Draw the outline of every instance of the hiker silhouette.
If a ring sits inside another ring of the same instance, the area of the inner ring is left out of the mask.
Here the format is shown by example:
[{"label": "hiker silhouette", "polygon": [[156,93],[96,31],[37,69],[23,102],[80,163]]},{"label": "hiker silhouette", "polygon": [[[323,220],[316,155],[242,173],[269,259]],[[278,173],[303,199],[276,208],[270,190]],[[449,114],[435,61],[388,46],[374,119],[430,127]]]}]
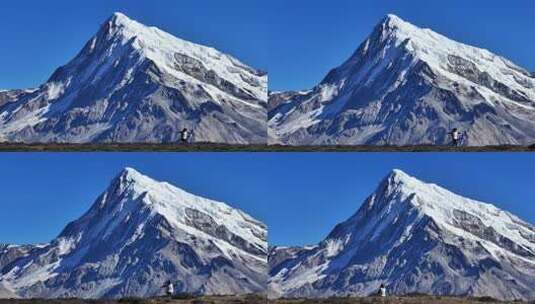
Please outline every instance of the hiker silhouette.
[{"label": "hiker silhouette", "polygon": [[169,296],[173,296],[174,294],[174,286],[171,281],[168,281],[164,286],[166,289],[166,295]]},{"label": "hiker silhouette", "polygon": [[191,136],[191,133],[187,128],[183,128],[180,132],[180,138],[181,142],[186,143],[188,142]]},{"label": "hiker silhouette", "polygon": [[386,288],[384,284],[381,284],[379,290],[378,294],[379,294],[380,297],[386,297]]},{"label": "hiker silhouette", "polygon": [[457,128],[453,128],[451,132],[449,133],[451,137],[453,147],[454,146],[459,146],[461,141],[462,135],[462,134]]}]

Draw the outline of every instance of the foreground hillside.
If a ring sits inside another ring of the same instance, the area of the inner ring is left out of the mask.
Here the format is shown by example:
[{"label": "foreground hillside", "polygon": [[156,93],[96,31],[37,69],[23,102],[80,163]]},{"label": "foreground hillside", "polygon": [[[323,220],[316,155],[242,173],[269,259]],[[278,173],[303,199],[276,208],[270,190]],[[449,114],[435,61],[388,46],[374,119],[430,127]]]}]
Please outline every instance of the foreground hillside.
[{"label": "foreground hillside", "polygon": [[18,299],[14,300],[0,299],[0,304],[35,304],[39,303],[48,304],[122,304],[126,303],[137,304],[158,304],[162,303],[179,304],[250,304],[265,303],[268,301],[265,297],[257,295],[246,295],[242,296],[210,296],[188,299],[154,298],[148,299],[132,298],[128,298],[117,300],[91,300],[69,299],[53,300],[31,299],[24,299],[26,300]]},{"label": "foreground hillside", "polygon": [[51,151],[66,152],[81,151],[85,152],[96,151],[122,152],[139,151],[172,152],[194,152],[198,151],[217,152],[228,152],[232,151],[249,152],[516,152],[535,151],[535,144],[530,146],[517,146],[511,145],[472,147],[455,147],[443,145],[418,145],[396,146],[362,145],[324,145],[302,146],[270,145],[257,144],[241,145],[210,143],[181,144],[171,143],[162,144],[136,143],[71,144],[63,143],[34,144],[14,143],[0,143],[0,151],[6,152],[27,151]]},{"label": "foreground hillside", "polygon": [[372,304],[376,303],[389,304],[425,304],[429,303],[438,304],[454,304],[477,303],[522,303],[520,302],[503,302],[490,298],[471,298],[449,297],[427,296],[417,296],[415,297],[396,297],[380,298],[374,297],[352,298],[340,298],[318,299],[283,299],[270,301],[271,304]]},{"label": "foreground hillside", "polygon": [[290,299],[268,300],[261,296],[253,295],[248,295],[244,296],[221,296],[203,297],[191,299],[176,299],[164,298],[138,299],[134,298],[117,300],[84,300],[74,299],[52,300],[31,299],[23,300],[14,300],[0,299],[0,304],[35,304],[39,303],[48,304],[118,304],[122,303],[143,304],[161,304],[165,303],[174,304],[256,304],[260,303],[279,304],[372,304],[376,303],[389,304],[421,304],[425,303],[444,304],[487,303],[485,304],[500,303],[522,303],[520,302],[502,302],[488,298],[467,298],[445,297],[420,296],[412,297],[399,297],[379,298],[375,297],[355,298],[340,298],[318,299]]}]

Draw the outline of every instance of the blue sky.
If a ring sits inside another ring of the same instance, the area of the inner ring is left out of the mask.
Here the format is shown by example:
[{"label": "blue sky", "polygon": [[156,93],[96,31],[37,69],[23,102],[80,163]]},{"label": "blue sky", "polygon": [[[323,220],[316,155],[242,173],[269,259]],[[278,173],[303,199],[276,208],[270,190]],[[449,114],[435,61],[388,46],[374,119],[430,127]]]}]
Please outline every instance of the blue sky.
[{"label": "blue sky", "polygon": [[127,1],[121,0],[99,0],[83,1],[61,0],[48,1],[28,0],[0,0],[0,68],[0,89],[33,87],[45,82],[55,69],[71,60],[97,31],[102,23],[116,11],[122,12],[134,19],[148,25],[154,25],[184,39],[211,46],[236,57],[245,63],[256,68],[267,69],[266,12],[265,1],[232,0],[232,5],[225,1],[213,0],[206,1],[192,0],[160,0],[156,1],[138,0]]},{"label": "blue sky", "polygon": [[270,85],[270,90],[293,89],[307,89],[318,83],[330,69],[340,64],[351,55],[370,33],[375,25],[388,13],[393,13],[410,22],[423,27],[428,27],[458,41],[489,49],[498,54],[505,56],[527,69],[535,72],[535,42],[534,38],[535,19],[533,15],[535,11],[535,1],[527,0],[511,0],[507,1],[489,0],[458,0],[440,1],[418,0],[403,1],[381,0],[333,0],[329,1],[313,0],[272,0],[269,9],[275,13],[268,32]]},{"label": "blue sky", "polygon": [[533,194],[533,173],[535,169],[535,153],[529,153],[2,153],[0,160],[0,183],[2,190],[0,220],[0,243],[30,243],[47,241],[55,237],[68,222],[81,216],[108,185],[110,180],[125,166],[131,166],[158,180],[164,180],[193,193],[226,202],[245,211],[268,224],[270,243],[282,245],[298,245],[314,243],[320,240],[337,224],[355,213],[365,198],[374,191],[380,180],[394,168],[399,168],[426,181],[437,183],[460,194],[494,204],[535,224],[535,204]]},{"label": "blue sky", "polygon": [[251,66],[270,71],[270,90],[310,88],[321,80],[330,69],[342,63],[370,33],[376,23],[389,13],[393,13],[417,25],[431,28],[459,41],[489,49],[510,59],[529,70],[535,71],[535,45],[533,38],[535,2],[530,0],[489,1],[481,0],[451,0],[447,2],[422,0],[402,1],[380,0],[333,0],[329,1],[311,0],[230,1],[210,0],[188,0],[132,1],[110,0],[78,1],[59,0],[51,1],[23,0],[0,1],[0,36],[2,40],[0,51],[0,88],[23,88],[39,85],[49,77],[56,68],[71,59],[97,30],[100,24],[115,11],[120,11],[143,23],[157,26],[181,38],[212,46],[235,56]]}]

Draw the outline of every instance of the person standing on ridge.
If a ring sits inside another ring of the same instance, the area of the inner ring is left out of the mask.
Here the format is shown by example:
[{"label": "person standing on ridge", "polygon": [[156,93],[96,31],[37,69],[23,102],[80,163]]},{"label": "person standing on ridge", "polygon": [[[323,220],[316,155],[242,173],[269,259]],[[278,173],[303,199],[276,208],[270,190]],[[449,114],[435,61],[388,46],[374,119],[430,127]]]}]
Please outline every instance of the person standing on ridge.
[{"label": "person standing on ridge", "polygon": [[188,143],[190,136],[191,138],[191,133],[187,128],[183,128],[180,132],[180,139],[182,143]]},{"label": "person standing on ridge", "polygon": [[449,133],[451,137],[452,141],[452,145],[456,147],[459,146],[461,137],[462,135],[460,131],[456,128],[453,128],[451,132]]},{"label": "person standing on ridge", "polygon": [[384,284],[381,284],[379,290],[379,296],[382,297],[386,297],[386,288]]},{"label": "person standing on ridge", "polygon": [[174,286],[171,281],[168,281],[165,287],[166,287],[166,294],[169,298],[170,297],[174,295]]}]

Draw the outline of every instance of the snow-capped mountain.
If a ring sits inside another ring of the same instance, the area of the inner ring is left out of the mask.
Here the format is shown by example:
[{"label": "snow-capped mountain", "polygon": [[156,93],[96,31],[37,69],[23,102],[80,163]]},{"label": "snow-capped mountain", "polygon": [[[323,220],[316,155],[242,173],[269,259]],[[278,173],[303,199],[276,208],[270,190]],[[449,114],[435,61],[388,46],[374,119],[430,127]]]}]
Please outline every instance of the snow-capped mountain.
[{"label": "snow-capped mountain", "polygon": [[112,181],[109,187],[83,216],[67,225],[58,237],[47,244],[23,246],[9,245],[0,246],[0,286],[4,294],[12,293],[19,297],[80,297],[89,298],[162,295],[166,281],[174,282],[176,291],[203,294],[230,294],[261,293],[265,291],[267,280],[267,232],[264,224],[241,211],[224,204],[188,193],[165,182],[158,182],[128,167]]},{"label": "snow-capped mountain", "polygon": [[182,40],[154,27],[145,26],[117,12],[104,23],[98,32],[72,61],[56,70],[47,82],[36,89],[0,92],[0,141],[33,142],[173,142],[179,138],[179,131],[185,127],[193,131],[194,140],[198,142],[251,143],[265,143],[267,139],[267,75],[242,63],[236,59],[214,49]]},{"label": "snow-capped mountain", "polygon": [[308,91],[296,92],[279,92],[270,94],[269,119],[269,142],[291,144],[373,144],[377,145],[442,144],[449,142],[448,134],[453,127],[467,132],[467,145],[530,144],[535,143],[535,79],[533,75],[504,58],[485,50],[453,41],[428,29],[419,28],[393,15],[388,15],[374,30],[351,57],[340,66],[330,71],[320,84]]},{"label": "snow-capped mountain", "polygon": [[492,205],[472,200],[453,193],[437,185],[423,182],[395,169],[366,200],[357,213],[335,227],[326,238],[317,245],[303,248],[271,247],[269,258],[270,270],[269,297],[324,297],[334,295],[366,295],[376,292],[382,283],[391,294],[423,293],[441,295],[463,295],[486,296],[502,299],[535,299],[535,227],[513,215]]}]

